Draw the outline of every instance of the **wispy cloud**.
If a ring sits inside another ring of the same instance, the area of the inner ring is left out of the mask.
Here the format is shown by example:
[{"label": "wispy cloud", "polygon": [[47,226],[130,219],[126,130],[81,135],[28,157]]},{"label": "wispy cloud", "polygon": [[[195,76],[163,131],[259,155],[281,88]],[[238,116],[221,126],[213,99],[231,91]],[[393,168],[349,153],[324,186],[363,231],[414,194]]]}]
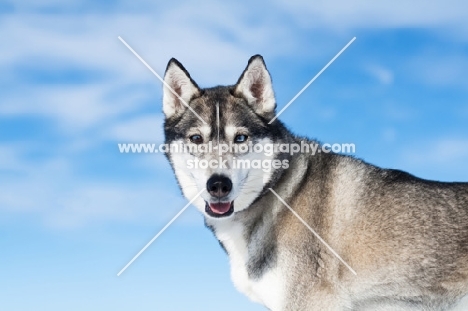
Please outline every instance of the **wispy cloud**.
[{"label": "wispy cloud", "polygon": [[108,128],[104,134],[107,139],[111,139],[118,142],[139,142],[158,143],[162,143],[164,139],[163,134],[163,118],[162,114],[156,114],[154,115],[147,115],[135,117],[131,119],[120,122],[115,122],[112,127]]},{"label": "wispy cloud", "polygon": [[428,51],[421,55],[416,55],[410,59],[409,59],[407,64],[408,72],[413,78],[414,80],[427,85],[439,87],[460,88],[464,88],[468,87],[468,60],[466,57],[466,53],[451,51],[441,51],[437,52],[433,51]]},{"label": "wispy cloud", "polygon": [[392,84],[394,79],[394,74],[391,70],[380,65],[373,64],[365,67],[368,73],[378,81],[382,84],[387,85]]},{"label": "wispy cloud", "polygon": [[[166,219],[185,201],[179,196],[177,191],[169,191],[165,188],[160,187],[165,183],[145,180],[111,181],[107,180],[91,181],[77,173],[73,162],[66,158],[50,158],[44,161],[33,161],[20,164],[9,162],[8,166],[9,174],[2,173],[2,190],[0,194],[0,213],[9,213],[20,217],[26,215],[35,215],[36,221],[52,228],[69,229],[80,228],[92,225],[104,225],[110,222],[143,224],[149,222],[153,225]],[[6,152],[3,145],[0,149],[1,155],[10,154],[12,149]],[[161,202],[172,202],[174,206],[168,206]]]},{"label": "wispy cloud", "polygon": [[463,0],[437,1],[430,1],[418,0],[409,2],[405,1],[382,1],[362,0],[349,2],[344,0],[315,2],[305,1],[296,1],[292,2],[288,1],[279,0],[275,2],[284,9],[288,11],[304,24],[309,25],[323,25],[329,28],[346,29],[355,28],[390,28],[413,27],[426,27],[431,28],[444,27],[458,30],[458,35],[463,35],[467,40],[468,22],[464,13],[466,4]]},{"label": "wispy cloud", "polygon": [[466,160],[468,157],[468,139],[465,137],[446,137],[412,144],[402,151],[401,156],[401,163],[403,167],[412,168],[412,172],[419,172],[425,178],[452,180],[456,178],[460,181],[467,181]]}]

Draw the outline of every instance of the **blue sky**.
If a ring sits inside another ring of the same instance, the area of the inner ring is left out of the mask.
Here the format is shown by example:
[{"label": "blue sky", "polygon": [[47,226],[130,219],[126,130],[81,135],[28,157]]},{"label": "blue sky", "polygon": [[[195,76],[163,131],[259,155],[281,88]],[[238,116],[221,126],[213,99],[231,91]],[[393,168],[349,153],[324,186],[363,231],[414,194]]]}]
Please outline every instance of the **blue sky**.
[{"label": "blue sky", "polygon": [[120,1],[116,3],[85,1],[0,1],[0,70],[0,281],[0,310],[264,310],[236,292],[229,279],[228,260],[192,206],[120,278],[115,275],[185,204],[169,166],[161,155],[119,155],[117,142],[162,142],[161,83],[116,39],[120,35],[161,75],[170,57],[177,57],[201,86],[235,83],[251,55],[262,54],[272,75],[279,108],[285,105],[354,35],[356,40],[296,101],[280,118],[296,133],[332,143],[355,143],[358,157],[380,166],[403,169],[421,177],[449,181],[468,181],[468,34],[467,5],[462,1],[339,1],[317,2],[260,1],[255,4],[239,1],[194,3],[181,0],[170,3]]}]

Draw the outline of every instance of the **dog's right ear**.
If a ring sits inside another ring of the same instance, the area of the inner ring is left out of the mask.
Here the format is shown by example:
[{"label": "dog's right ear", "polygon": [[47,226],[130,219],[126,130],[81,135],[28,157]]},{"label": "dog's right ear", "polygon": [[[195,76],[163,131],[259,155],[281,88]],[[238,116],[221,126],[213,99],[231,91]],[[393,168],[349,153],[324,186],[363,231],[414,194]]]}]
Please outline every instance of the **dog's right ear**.
[{"label": "dog's right ear", "polygon": [[191,99],[195,97],[200,96],[201,92],[198,86],[192,79],[187,71],[180,62],[173,58],[168,62],[164,78],[163,95],[163,111],[166,117],[169,118],[182,114],[186,110]]}]

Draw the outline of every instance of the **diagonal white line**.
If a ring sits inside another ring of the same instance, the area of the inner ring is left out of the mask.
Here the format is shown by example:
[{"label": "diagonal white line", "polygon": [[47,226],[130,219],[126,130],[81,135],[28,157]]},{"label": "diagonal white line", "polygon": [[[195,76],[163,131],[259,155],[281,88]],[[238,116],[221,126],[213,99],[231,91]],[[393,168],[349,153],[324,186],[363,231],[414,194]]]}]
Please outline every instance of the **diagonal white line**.
[{"label": "diagonal white line", "polygon": [[172,223],[190,206],[201,194],[205,189],[203,189],[182,208],[154,237],[137,253],[117,275],[118,276],[120,276],[137,258],[155,241]]},{"label": "diagonal white line", "polygon": [[186,101],[181,98],[166,82],[162,79],[160,75],[155,72],[143,59],[139,54],[134,51],[132,47],[130,47],[126,41],[119,36],[118,35],[118,39],[136,56],[153,74],[171,91],[187,108],[191,111],[205,124],[207,124],[200,115],[197,114],[186,102]]},{"label": "diagonal white line", "polygon": [[329,245],[329,244],[324,241],[317,232],[310,227],[290,206],[271,188],[268,189],[288,208],[305,226],[316,236],[318,240],[324,244],[344,265],[355,275],[358,275]]},{"label": "diagonal white line", "polygon": [[338,58],[351,44],[355,41],[356,37],[353,37],[346,45],[346,46],[341,49],[320,71],[295,95],[276,115],[272,120],[270,120],[268,124],[270,124],[275,120],[303,93],[320,75]]}]

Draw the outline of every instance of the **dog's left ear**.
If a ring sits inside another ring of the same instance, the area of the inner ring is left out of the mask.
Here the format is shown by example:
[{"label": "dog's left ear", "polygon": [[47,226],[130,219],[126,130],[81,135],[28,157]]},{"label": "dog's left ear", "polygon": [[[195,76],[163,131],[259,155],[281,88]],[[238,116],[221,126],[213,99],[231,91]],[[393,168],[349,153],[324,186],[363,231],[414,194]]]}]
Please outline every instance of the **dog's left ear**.
[{"label": "dog's left ear", "polygon": [[270,75],[266,67],[262,55],[253,55],[250,59],[246,68],[240,77],[234,89],[234,95],[245,98],[257,114],[266,117],[272,116],[276,107],[276,103]]}]

